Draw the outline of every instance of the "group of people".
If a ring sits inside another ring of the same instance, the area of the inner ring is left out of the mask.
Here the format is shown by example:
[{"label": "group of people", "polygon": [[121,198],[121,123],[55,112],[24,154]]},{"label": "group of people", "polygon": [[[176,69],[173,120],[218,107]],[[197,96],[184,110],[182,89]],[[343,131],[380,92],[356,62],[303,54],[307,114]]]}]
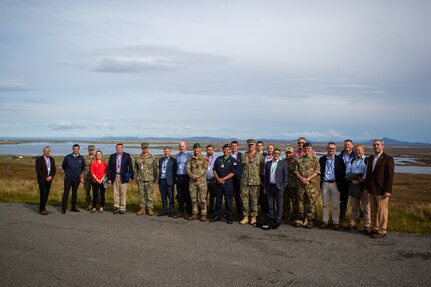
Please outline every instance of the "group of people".
[{"label": "group of people", "polygon": [[[316,205],[320,185],[323,207],[323,219],[320,228],[326,229],[331,226],[335,230],[340,229],[340,221],[346,221],[347,204],[350,200],[351,214],[348,228],[355,230],[361,213],[364,218],[364,233],[374,238],[382,238],[386,236],[388,219],[388,202],[391,195],[394,172],[394,159],[384,152],[384,144],[382,140],[373,140],[373,154],[367,158],[364,154],[364,146],[360,144],[354,146],[351,140],[344,141],[344,150],[337,156],[336,145],[333,141],[327,144],[327,154],[319,158],[312,148],[312,144],[302,137],[298,141],[298,148],[285,147],[285,159],[281,159],[281,150],[269,143],[265,152],[263,142],[252,139],[247,140],[247,150],[243,153],[238,151],[238,141],[233,141],[222,146],[223,154],[216,158],[213,145],[206,145],[206,155],[202,155],[202,146],[198,143],[193,144],[193,152],[187,152],[185,141],[178,142],[179,152],[173,157],[169,146],[164,147],[163,156],[159,158],[149,153],[149,143],[141,143],[142,153],[135,158],[123,151],[123,143],[116,144],[116,153],[110,155],[108,163],[104,162],[102,151],[96,150],[94,144],[88,147],[89,153],[84,157],[79,152],[81,147],[77,144],[73,145],[73,152],[65,157],[62,164],[64,175],[64,191],[62,199],[62,213],[65,215],[70,189],[72,189],[71,212],[79,212],[76,206],[78,185],[84,183],[87,208],[91,213],[104,211],[105,199],[105,191],[111,184],[113,190],[114,214],[125,214],[128,183],[136,177],[139,196],[139,208],[137,215],[155,215],[152,197],[154,184],[158,183],[162,204],[162,211],[157,215],[213,222],[225,220],[229,224],[233,224],[233,206],[235,201],[236,210],[242,217],[239,223],[243,225],[249,224],[267,229],[273,229],[279,227],[283,221],[298,227],[313,228],[316,218]],[[52,181],[56,173],[55,162],[50,155],[50,147],[44,147],[42,156],[36,159],[36,169],[40,192],[39,214],[47,215],[46,205]],[[174,185],[176,191],[177,209],[178,213],[174,214]],[[222,217],[222,207],[223,197],[225,204],[225,213]],[[332,223],[328,220],[332,208]]]}]

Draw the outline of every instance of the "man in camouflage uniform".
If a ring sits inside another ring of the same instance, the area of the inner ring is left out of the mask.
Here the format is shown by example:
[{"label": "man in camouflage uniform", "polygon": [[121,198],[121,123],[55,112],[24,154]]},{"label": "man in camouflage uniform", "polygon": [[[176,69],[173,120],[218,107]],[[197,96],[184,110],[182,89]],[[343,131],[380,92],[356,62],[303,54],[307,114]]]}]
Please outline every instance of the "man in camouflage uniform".
[{"label": "man in camouflage uniform", "polygon": [[248,151],[242,154],[240,160],[242,168],[241,187],[241,198],[243,206],[243,218],[239,223],[243,225],[248,224],[249,220],[249,215],[252,217],[250,222],[253,226],[256,222],[256,218],[258,211],[257,207],[261,183],[262,176],[264,167],[264,158],[261,153],[256,151],[256,141],[252,139],[247,140],[248,147]]},{"label": "man in camouflage uniform", "polygon": [[[85,199],[87,207],[86,209],[89,211],[92,209],[91,187],[92,177],[90,173],[90,168],[91,164],[95,159],[94,150],[95,152],[95,146],[93,145],[89,145],[88,148],[88,155],[85,156],[85,164],[84,177],[84,181]],[[100,196],[97,197],[100,198]]]},{"label": "man in camouflage uniform", "polygon": [[299,219],[295,220],[295,226],[299,227],[301,225],[308,228],[312,228],[316,212],[316,203],[318,196],[318,190],[320,170],[319,160],[312,153],[312,147],[311,143],[305,143],[303,146],[305,154],[300,158],[298,159],[295,172],[298,183],[298,191],[297,191],[299,203]]},{"label": "man in camouflage uniform", "polygon": [[152,197],[153,189],[153,185],[157,180],[157,161],[155,157],[149,153],[149,143],[145,142],[141,144],[142,152],[135,160],[135,172],[137,180],[138,187],[139,201],[140,210],[135,214],[140,215],[145,215],[146,211],[151,216],[154,214],[153,209],[153,202]]},{"label": "man in camouflage uniform", "polygon": [[206,174],[208,167],[208,162],[206,158],[201,153],[201,147],[199,143],[195,143],[193,146],[194,153],[192,157],[187,161],[186,168],[187,174],[189,175],[190,179],[189,189],[192,206],[192,215],[188,220],[196,220],[199,212],[198,205],[198,200],[200,196],[201,221],[204,222],[207,220],[207,208],[206,201],[207,191]]},{"label": "man in camouflage uniform", "polygon": [[283,196],[283,209],[284,213],[283,215],[285,223],[289,224],[294,220],[298,219],[298,200],[297,189],[298,185],[297,180],[295,173],[297,161],[294,157],[294,149],[291,147],[286,147],[286,156],[285,160],[287,164],[288,168],[288,185],[285,190]]}]

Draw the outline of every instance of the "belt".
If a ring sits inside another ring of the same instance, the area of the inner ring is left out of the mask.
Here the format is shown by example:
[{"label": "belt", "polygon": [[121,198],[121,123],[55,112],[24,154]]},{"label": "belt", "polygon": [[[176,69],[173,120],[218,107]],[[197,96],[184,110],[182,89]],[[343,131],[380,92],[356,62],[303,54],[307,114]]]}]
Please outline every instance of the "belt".
[{"label": "belt", "polygon": [[324,180],[324,182],[330,183],[334,183],[336,181],[334,180]]},{"label": "belt", "polygon": [[212,179],[207,179],[207,181],[215,181],[217,179],[214,178]]}]

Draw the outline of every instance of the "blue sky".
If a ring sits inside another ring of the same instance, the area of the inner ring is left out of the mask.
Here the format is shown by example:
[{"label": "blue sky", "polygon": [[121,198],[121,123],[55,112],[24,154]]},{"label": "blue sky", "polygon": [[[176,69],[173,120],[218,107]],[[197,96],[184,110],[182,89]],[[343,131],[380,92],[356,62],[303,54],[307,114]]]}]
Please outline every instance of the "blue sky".
[{"label": "blue sky", "polygon": [[38,137],[169,136],[176,137],[201,136],[292,139],[301,136],[315,140],[366,140],[385,136],[401,140],[431,142],[431,39],[429,31],[431,5],[429,1],[129,1],[2,1],[0,7],[0,134],[4,137]]}]

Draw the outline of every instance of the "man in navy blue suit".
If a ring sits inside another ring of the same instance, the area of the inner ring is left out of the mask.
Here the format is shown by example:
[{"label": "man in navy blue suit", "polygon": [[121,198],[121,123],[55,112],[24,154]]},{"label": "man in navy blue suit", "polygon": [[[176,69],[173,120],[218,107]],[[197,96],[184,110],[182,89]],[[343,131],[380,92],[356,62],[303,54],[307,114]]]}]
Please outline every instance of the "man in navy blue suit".
[{"label": "man in navy blue suit", "polygon": [[[265,165],[264,182],[264,192],[266,193],[268,204],[267,216],[270,221],[275,221],[277,228],[281,223],[283,215],[283,194],[286,187],[288,183],[288,172],[287,165],[286,161],[280,160],[281,151],[278,149],[274,149],[273,156],[272,160],[267,162]],[[277,214],[274,216],[274,204],[276,207]],[[266,225],[262,226],[263,229]]]},{"label": "man in navy blue suit", "polygon": [[108,183],[113,185],[114,214],[124,214],[126,209],[126,203],[128,184],[130,180],[134,179],[133,166],[131,157],[129,153],[123,152],[123,144],[119,142],[116,146],[116,153],[110,155],[108,166],[108,172],[107,176],[108,180]]},{"label": "man in navy blue suit", "polygon": [[[159,190],[161,195],[162,203],[162,212],[157,216],[163,216],[168,215],[169,217],[173,217],[174,210],[173,187],[175,183],[177,167],[177,163],[175,158],[171,157],[171,149],[167,145],[164,149],[164,157],[159,159],[159,177],[158,181],[159,185]],[[169,213],[167,210],[167,200],[169,197]]]}]

